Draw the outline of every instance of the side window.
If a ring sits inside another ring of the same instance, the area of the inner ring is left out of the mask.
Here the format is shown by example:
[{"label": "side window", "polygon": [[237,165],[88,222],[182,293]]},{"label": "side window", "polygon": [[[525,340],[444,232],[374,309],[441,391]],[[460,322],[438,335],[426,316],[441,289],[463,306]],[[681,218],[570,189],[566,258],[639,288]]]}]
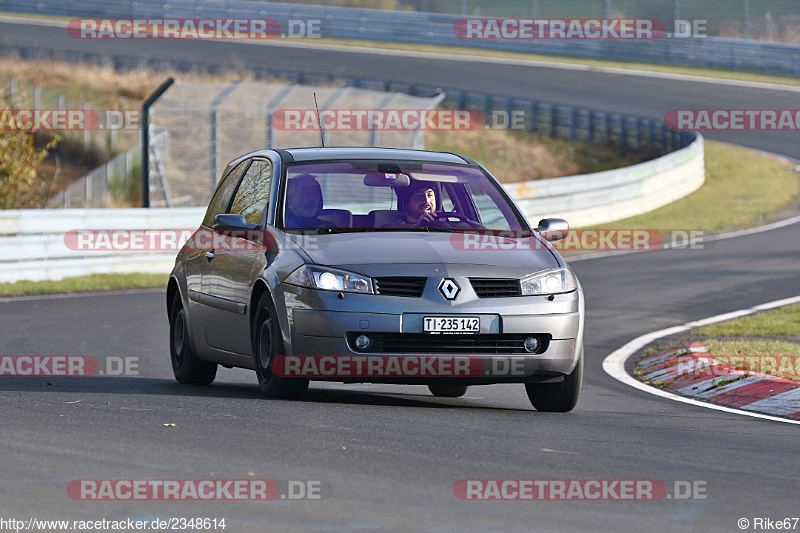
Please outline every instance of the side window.
[{"label": "side window", "polygon": [[223,182],[218,188],[211,201],[208,208],[202,224],[208,228],[213,226],[216,215],[225,213],[229,203],[240,177],[250,160],[245,160],[234,168],[225,178]]},{"label": "side window", "polygon": [[260,224],[264,210],[268,204],[272,173],[272,163],[267,160],[254,160],[242,180],[236,193],[230,209],[230,214],[242,214],[251,224]]}]

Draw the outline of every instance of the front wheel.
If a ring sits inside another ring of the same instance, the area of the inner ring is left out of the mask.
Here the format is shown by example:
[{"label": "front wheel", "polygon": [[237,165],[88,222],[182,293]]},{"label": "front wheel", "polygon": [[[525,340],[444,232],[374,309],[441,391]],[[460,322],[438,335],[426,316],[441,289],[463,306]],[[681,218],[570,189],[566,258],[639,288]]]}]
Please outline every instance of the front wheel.
[{"label": "front wheel", "polygon": [[185,384],[208,385],[215,380],[218,364],[198,359],[191,347],[189,339],[188,323],[186,319],[186,311],[182,304],[180,294],[176,291],[170,310],[170,352],[173,371],[175,377],[178,382]]},{"label": "front wheel", "polygon": [[581,391],[584,361],[584,357],[582,353],[575,368],[571,373],[565,376],[561,383],[525,384],[527,394],[531,403],[538,411],[551,412],[570,412],[577,403]]},{"label": "front wheel", "polygon": [[468,387],[465,385],[429,385],[428,387],[430,391],[434,396],[439,397],[455,398],[463,396],[466,392]]},{"label": "front wheel", "polygon": [[303,378],[290,378],[279,376],[273,372],[272,365],[274,358],[284,354],[283,341],[277,317],[268,294],[264,294],[259,301],[253,333],[253,348],[254,364],[260,389],[268,397],[291,399],[300,399],[305,395],[310,381]]}]

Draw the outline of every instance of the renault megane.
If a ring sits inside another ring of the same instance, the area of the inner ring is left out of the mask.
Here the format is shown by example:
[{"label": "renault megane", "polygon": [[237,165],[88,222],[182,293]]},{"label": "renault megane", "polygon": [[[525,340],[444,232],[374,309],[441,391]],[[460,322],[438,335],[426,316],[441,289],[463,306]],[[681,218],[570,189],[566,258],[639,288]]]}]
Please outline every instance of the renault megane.
[{"label": "renault megane", "polygon": [[214,380],[218,365],[254,369],[262,392],[271,397],[298,398],[304,394],[311,380],[423,384],[436,396],[459,397],[472,385],[521,382],[536,410],[565,412],[574,408],[580,393],[583,368],[584,297],[580,284],[565,261],[549,242],[567,236],[568,224],[560,219],[543,219],[535,229],[488,171],[471,159],[457,154],[375,148],[305,148],[256,151],[234,160],[225,169],[199,229],[178,254],[167,290],[171,358],[175,377],[180,383],[209,384]]}]

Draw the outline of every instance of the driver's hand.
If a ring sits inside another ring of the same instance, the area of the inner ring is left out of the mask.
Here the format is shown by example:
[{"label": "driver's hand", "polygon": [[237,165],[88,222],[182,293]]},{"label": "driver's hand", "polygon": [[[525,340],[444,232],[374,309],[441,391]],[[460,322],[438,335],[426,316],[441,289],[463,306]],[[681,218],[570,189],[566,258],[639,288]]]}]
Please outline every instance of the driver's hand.
[{"label": "driver's hand", "polygon": [[437,220],[437,217],[432,213],[423,213],[419,218],[416,224],[417,226],[421,226],[425,223],[431,223]]}]

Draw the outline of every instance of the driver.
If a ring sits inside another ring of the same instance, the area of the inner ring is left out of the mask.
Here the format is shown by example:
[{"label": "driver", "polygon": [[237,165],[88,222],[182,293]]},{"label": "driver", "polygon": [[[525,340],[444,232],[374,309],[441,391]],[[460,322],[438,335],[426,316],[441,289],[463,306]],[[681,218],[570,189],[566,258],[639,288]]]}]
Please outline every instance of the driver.
[{"label": "driver", "polygon": [[[398,199],[398,206],[397,219],[387,222],[383,227],[423,226],[437,221],[438,209],[437,195],[433,186],[427,182],[414,181],[409,186],[395,189]],[[440,220],[437,224],[449,227],[446,222]]]}]

